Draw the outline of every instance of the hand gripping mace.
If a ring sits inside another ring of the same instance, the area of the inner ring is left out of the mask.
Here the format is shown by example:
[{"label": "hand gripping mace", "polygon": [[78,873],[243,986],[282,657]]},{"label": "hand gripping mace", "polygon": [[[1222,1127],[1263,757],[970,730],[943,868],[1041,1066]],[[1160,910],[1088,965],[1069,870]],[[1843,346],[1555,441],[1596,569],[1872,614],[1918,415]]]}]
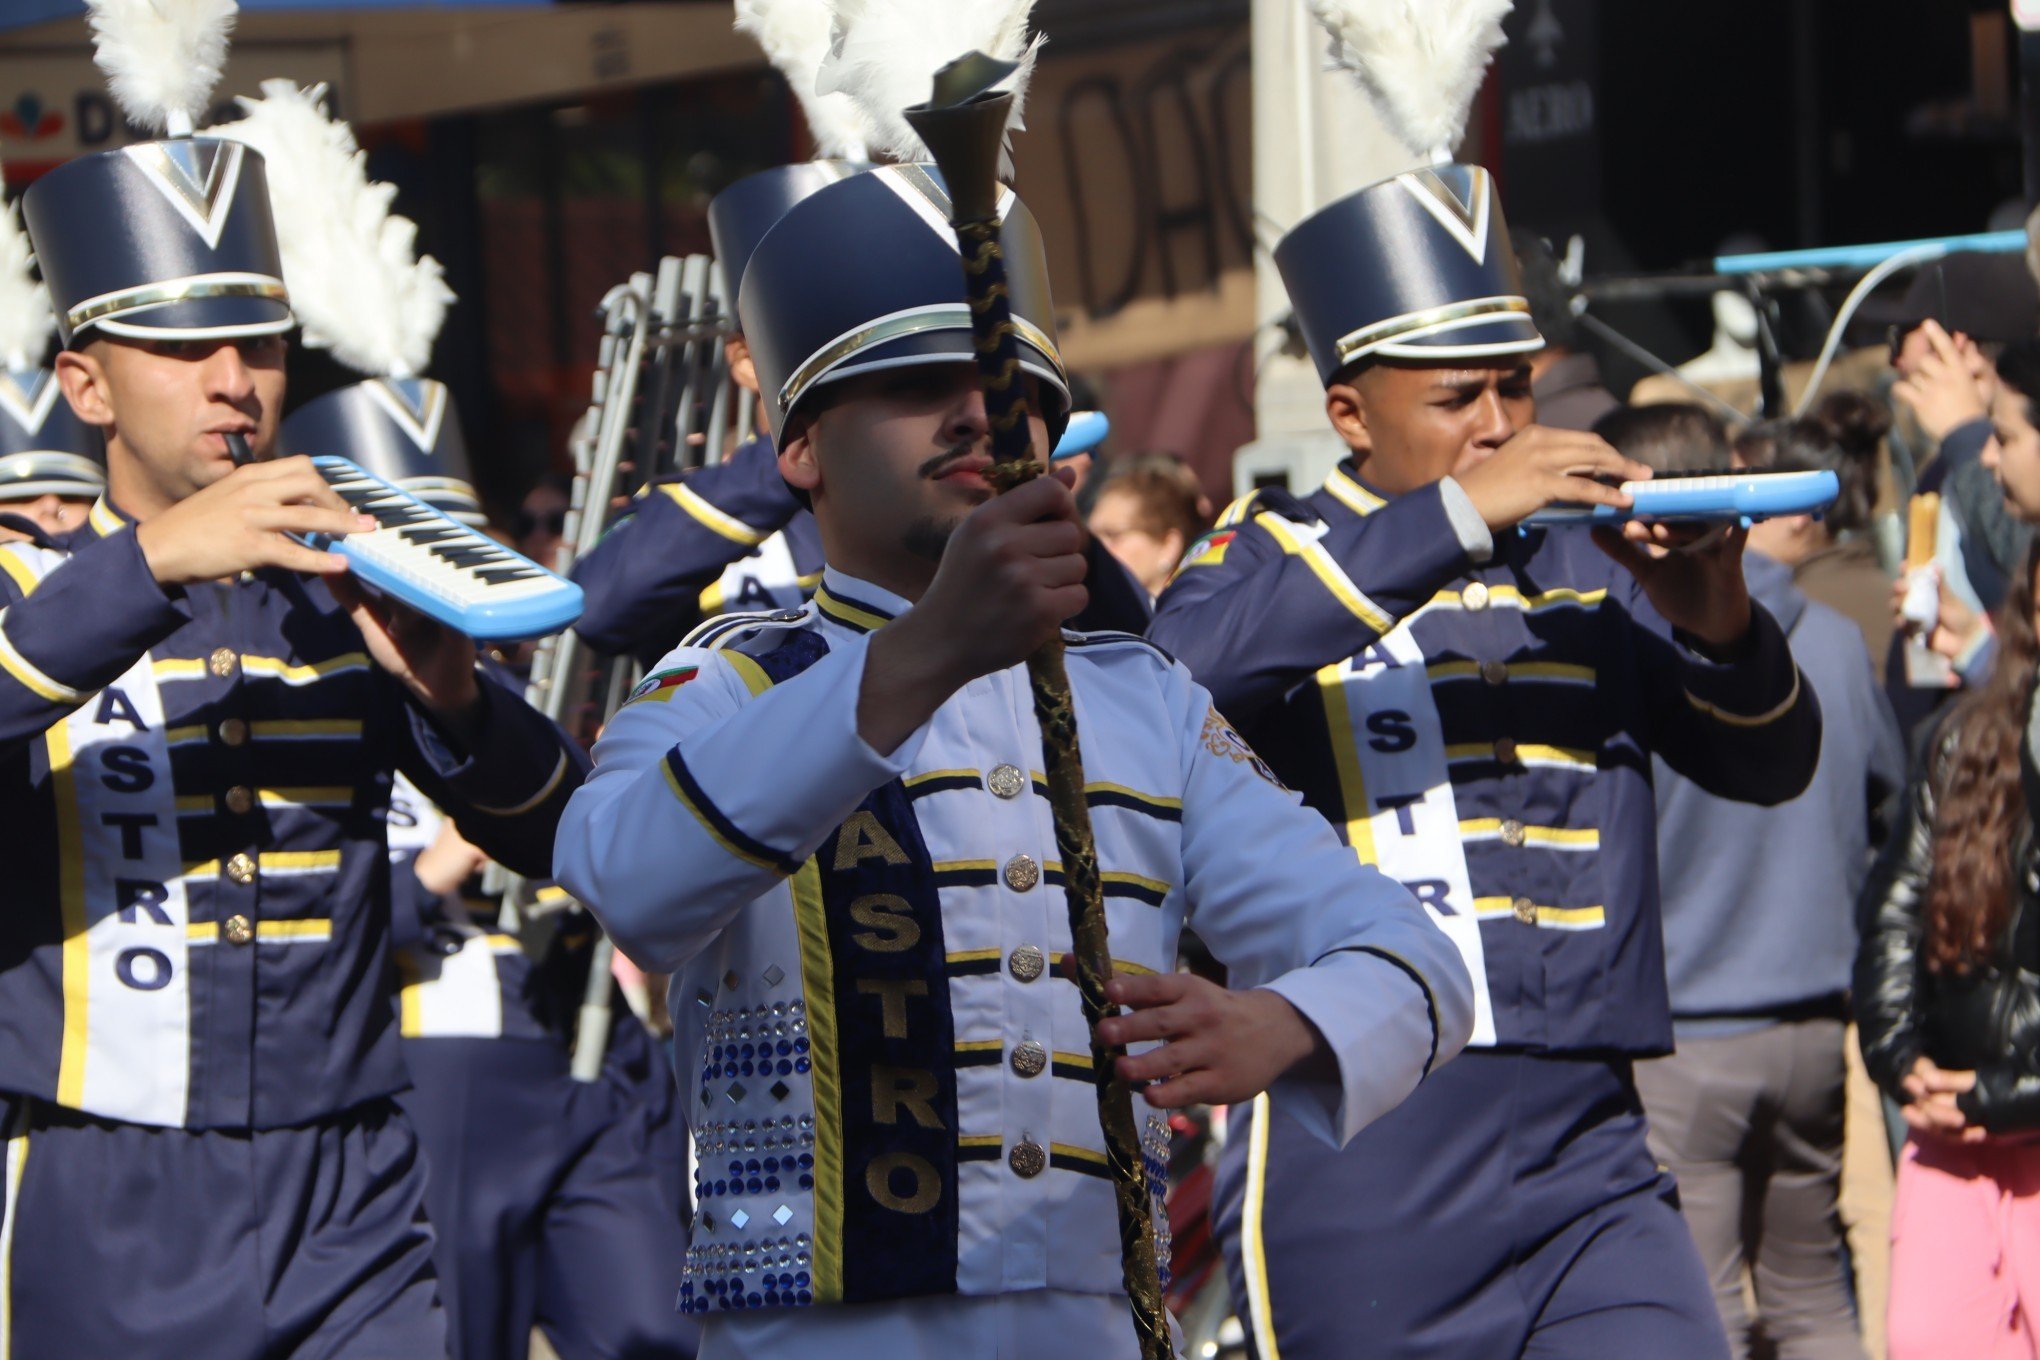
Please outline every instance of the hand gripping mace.
[{"label": "hand gripping mace", "polygon": [[[1057,852],[1062,862],[1072,944],[1073,969],[1089,1029],[1098,1108],[1117,1208],[1124,1280],[1143,1360],[1170,1360],[1172,1347],[1158,1271],[1151,1202],[1129,1085],[1115,1070],[1122,1050],[1100,1041],[1097,1025],[1111,1011],[1103,989],[1112,972],[1093,830],[1087,807],[1077,727],[1061,639],[1054,636],[1027,660],[1035,714],[1040,725]],[[1000,242],[998,167],[1014,96],[993,90],[1018,67],[973,51],[937,72],[930,102],[905,111],[905,117],[930,151],[948,187],[971,313],[975,355],[986,399],[994,463],[988,477],[1000,492],[1029,481],[1044,471],[1033,450],[1025,388]]]}]

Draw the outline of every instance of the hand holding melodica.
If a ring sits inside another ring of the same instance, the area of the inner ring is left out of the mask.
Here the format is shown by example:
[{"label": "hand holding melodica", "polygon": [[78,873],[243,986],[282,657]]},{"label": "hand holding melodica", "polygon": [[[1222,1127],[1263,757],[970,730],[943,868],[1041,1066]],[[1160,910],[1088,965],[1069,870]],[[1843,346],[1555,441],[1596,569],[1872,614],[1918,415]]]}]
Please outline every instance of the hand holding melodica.
[{"label": "hand holding melodica", "polygon": [[1748,633],[1753,612],[1741,565],[1749,530],[1739,526],[1695,526],[1631,521],[1616,529],[1597,527],[1592,533],[1598,546],[1639,580],[1651,603],[1668,622],[1715,650],[1731,649]]},{"label": "hand holding melodica", "polygon": [[465,743],[471,735],[465,726],[479,702],[475,644],[470,638],[393,600],[370,593],[350,577],[343,575],[329,579],[329,588],[354,621],[374,662],[396,679]]},{"label": "hand holding melodica", "polygon": [[1100,1021],[1098,1037],[1111,1047],[1153,1040],[1164,1041],[1158,1049],[1117,1059],[1118,1072],[1131,1083],[1150,1082],[1142,1094],[1150,1105],[1165,1109],[1197,1104],[1229,1104],[1252,1098],[1322,1047],[1316,1030],[1281,994],[1262,988],[1234,991],[1190,973],[1115,976],[1107,984],[1108,999],[1132,1011]]},{"label": "hand holding melodica", "polygon": [[227,475],[138,526],[137,539],[155,580],[168,586],[226,579],[246,570],[272,567],[332,577],[348,570],[344,556],[315,550],[293,540],[289,534],[324,534],[336,537],[375,530],[375,520],[352,511],[304,456],[237,467]]},{"label": "hand holding melodica", "polygon": [[934,579],[914,610],[872,638],[858,713],[859,734],[876,750],[890,752],[932,715],[949,696],[973,679],[1018,665],[1046,642],[1086,603],[1084,541],[1068,472],[1059,469],[976,506],[951,535]]},{"label": "hand holding melodica", "polygon": [[1535,512],[1559,503],[1628,509],[1632,499],[1602,478],[1621,481],[1650,479],[1651,468],[1623,456],[1602,439],[1592,434],[1531,425],[1519,431],[1481,462],[1454,476],[1491,531],[1512,527]]}]

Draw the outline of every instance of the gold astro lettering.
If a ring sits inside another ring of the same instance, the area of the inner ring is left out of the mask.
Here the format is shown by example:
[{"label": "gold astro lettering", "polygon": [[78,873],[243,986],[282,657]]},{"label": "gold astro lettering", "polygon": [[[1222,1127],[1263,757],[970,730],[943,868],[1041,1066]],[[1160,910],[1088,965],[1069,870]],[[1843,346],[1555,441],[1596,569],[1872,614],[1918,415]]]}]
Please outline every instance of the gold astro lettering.
[{"label": "gold astro lettering", "polygon": [[851,937],[853,943],[870,952],[895,953],[909,950],[921,941],[921,927],[911,914],[912,908],[904,898],[893,894],[870,894],[853,900],[848,911],[854,923],[870,928]]},{"label": "gold astro lettering", "polygon": [[[880,1155],[867,1164],[865,1179],[866,1187],[874,1200],[883,1207],[897,1212],[916,1215],[927,1213],[940,1202],[942,1185],[938,1172],[926,1159],[910,1153],[895,1151]],[[893,1180],[900,1171],[912,1177],[913,1187],[911,1193],[903,1196],[895,1193]]]},{"label": "gold astro lettering", "polygon": [[908,1038],[908,1029],[906,1003],[909,997],[924,997],[928,995],[928,985],[924,979],[858,979],[855,990],[861,995],[875,995],[880,998],[882,1009],[882,1030],[885,1038],[902,1039]]},{"label": "gold astro lettering", "polygon": [[900,1108],[906,1109],[921,1127],[939,1130],[945,1128],[932,1104],[939,1091],[938,1077],[932,1071],[873,1063],[871,1071],[873,1119],[876,1124],[897,1125]]},{"label": "gold astro lettering", "polygon": [[853,869],[864,860],[875,858],[888,865],[903,865],[909,862],[906,854],[869,810],[861,810],[852,814],[843,824],[839,832],[834,857],[834,868],[838,871]]}]

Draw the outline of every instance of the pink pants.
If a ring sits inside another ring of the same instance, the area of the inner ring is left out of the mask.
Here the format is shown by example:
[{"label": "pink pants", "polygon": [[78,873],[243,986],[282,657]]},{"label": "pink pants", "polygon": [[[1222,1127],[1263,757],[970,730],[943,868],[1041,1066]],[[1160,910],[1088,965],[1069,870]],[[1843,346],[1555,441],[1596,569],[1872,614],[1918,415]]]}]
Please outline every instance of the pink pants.
[{"label": "pink pants", "polygon": [[1907,1140],[1898,1170],[1892,1216],[1892,1253],[1887,1345],[1889,1360],[2040,1360],[2040,1142],[2025,1141],[1962,1145],[1913,1133]]}]

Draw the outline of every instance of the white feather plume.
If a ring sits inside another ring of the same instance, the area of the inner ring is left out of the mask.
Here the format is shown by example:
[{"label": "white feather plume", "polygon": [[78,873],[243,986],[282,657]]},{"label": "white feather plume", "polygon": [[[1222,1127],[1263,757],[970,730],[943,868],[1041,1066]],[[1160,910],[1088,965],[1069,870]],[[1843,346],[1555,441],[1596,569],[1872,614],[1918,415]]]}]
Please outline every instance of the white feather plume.
[{"label": "white feather plume", "polygon": [[186,135],[203,115],[221,75],[238,7],[236,0],[87,0],[97,63],[108,78],[113,95],[130,122],[153,131]]},{"label": "white feather plume", "polygon": [[1505,41],[1502,26],[1513,0],[1305,0],[1312,12],[1330,34],[1332,61],[1354,73],[1392,131],[1413,156],[1447,161],[1458,143],[1492,55]]},{"label": "white feather plume", "polygon": [[817,87],[820,68],[830,54],[834,8],[830,0],[735,0],[735,28],[755,39],[776,69],[785,77],[802,107],[820,157],[862,161],[868,157],[871,138],[861,111],[846,94],[821,92]]},{"label": "white feather plume", "polygon": [[351,128],[325,113],[323,84],[301,90],[287,80],[266,80],[259,99],[240,98],[245,117],[208,131],[246,144],[264,155],[286,286],[307,347],[329,349],[340,363],[372,377],[411,377],[423,370],[453,294],[436,259],[415,256],[415,223],[390,212],[395,186],[370,181]]},{"label": "white feather plume", "polygon": [[[835,20],[832,49],[820,72],[819,90],[847,94],[864,114],[874,147],[900,161],[925,161],[929,154],[902,114],[905,108],[929,101],[936,71],[972,51],[1020,63],[1020,70],[1004,84],[1016,94],[1008,127],[1008,153],[1012,131],[1022,128],[1025,94],[1043,38],[1027,36],[1027,23],[1034,0],[834,0]],[[1001,176],[1011,178],[1010,153],[1002,159]]]},{"label": "white feather plume", "polygon": [[0,203],[0,370],[32,370],[40,365],[56,325],[47,292],[34,273],[30,244],[19,222],[18,207],[13,202]]}]

